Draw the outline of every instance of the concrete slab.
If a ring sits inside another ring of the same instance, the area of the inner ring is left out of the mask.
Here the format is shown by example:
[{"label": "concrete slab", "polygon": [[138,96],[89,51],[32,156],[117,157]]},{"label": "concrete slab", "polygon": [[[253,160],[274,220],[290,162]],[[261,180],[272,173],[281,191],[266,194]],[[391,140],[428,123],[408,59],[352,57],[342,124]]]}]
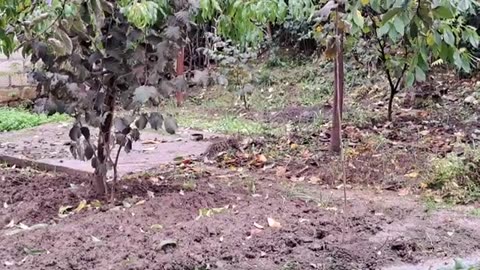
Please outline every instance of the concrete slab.
[{"label": "concrete slab", "polygon": [[[68,122],[63,124],[48,124],[33,128],[15,132],[0,133],[0,160],[11,163],[17,164],[19,160],[23,160],[29,166],[36,165],[47,170],[66,171],[89,173],[93,172],[89,162],[82,161],[73,159],[65,143],[69,142],[68,132],[71,126]],[[200,141],[194,141],[190,138],[192,133],[199,133],[189,130],[179,130],[179,134],[175,135],[165,134],[147,129],[141,132],[141,139],[137,142],[133,143],[133,150],[128,154],[124,152],[120,154],[118,170],[120,175],[144,171],[160,165],[172,162],[175,158],[180,156],[184,157],[197,156],[203,153],[209,145],[208,139],[217,135],[203,133],[206,140]]]}]

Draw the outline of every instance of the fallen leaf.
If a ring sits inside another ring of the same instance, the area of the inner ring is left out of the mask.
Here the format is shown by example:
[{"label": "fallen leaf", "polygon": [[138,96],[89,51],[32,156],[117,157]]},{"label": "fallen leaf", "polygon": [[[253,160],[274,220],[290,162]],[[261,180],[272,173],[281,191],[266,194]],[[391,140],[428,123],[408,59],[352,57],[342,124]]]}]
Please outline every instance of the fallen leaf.
[{"label": "fallen leaf", "polygon": [[38,249],[32,248],[32,249],[25,247],[24,246],[23,250],[26,254],[31,255],[39,255],[44,253],[48,253],[48,251],[44,249]]},{"label": "fallen leaf", "polygon": [[92,206],[96,208],[100,208],[102,205],[100,201],[98,200],[94,200],[89,204]]},{"label": "fallen leaf", "polygon": [[154,144],[158,144],[161,142],[154,140],[145,140],[147,141],[143,141],[142,144],[145,145]]},{"label": "fallen leaf", "polygon": [[320,182],[320,178],[316,177],[317,176],[314,176],[310,177],[310,178],[308,182],[312,184],[318,184]]},{"label": "fallen leaf", "polygon": [[[344,185],[342,184],[341,184],[337,186],[336,189],[343,189]],[[352,186],[347,184],[345,187],[348,189],[352,188],[350,187]]]},{"label": "fallen leaf", "polygon": [[282,227],[280,223],[272,218],[268,217],[270,218],[267,218],[267,220],[269,227],[274,228],[280,228]]},{"label": "fallen leaf", "polygon": [[419,172],[415,171],[413,171],[409,173],[404,175],[405,177],[412,178],[417,178],[419,174]]},{"label": "fallen leaf", "polygon": [[254,223],[253,225],[257,228],[260,229],[264,229],[264,226],[261,225],[255,222]]},{"label": "fallen leaf", "polygon": [[276,168],[276,176],[279,177],[284,177],[286,176],[287,168],[282,166],[280,166]]},{"label": "fallen leaf", "polygon": [[267,162],[267,158],[264,156],[266,155],[260,154],[256,156],[256,161],[259,163],[265,163]]},{"label": "fallen leaf", "polygon": [[73,211],[77,213],[84,209],[87,205],[87,204],[86,200],[82,200],[78,205],[76,209]]},{"label": "fallen leaf", "polygon": [[299,223],[304,223],[309,221],[309,219],[300,218],[299,221]]},{"label": "fallen leaf", "polygon": [[141,200],[136,203],[135,204],[136,206],[141,205],[142,205],[147,201],[145,200]]},{"label": "fallen leaf", "polygon": [[166,250],[168,248],[175,248],[177,245],[177,241],[172,239],[166,239],[168,240],[164,240],[160,242],[159,246],[161,250]]},{"label": "fallen leaf", "polygon": [[154,224],[150,226],[150,229],[157,230],[162,230],[164,228],[163,225],[159,224]]},{"label": "fallen leaf", "polygon": [[3,228],[13,228],[15,225],[14,219],[13,219]]},{"label": "fallen leaf", "polygon": [[302,182],[306,179],[305,178],[304,176],[300,177],[296,177],[294,175],[291,179],[292,182]]},{"label": "fallen leaf", "polygon": [[398,193],[399,196],[407,196],[409,193],[409,189],[407,188],[402,188],[404,189],[400,189]]},{"label": "fallen leaf", "polygon": [[424,136],[428,135],[430,132],[429,130],[424,130],[422,131],[421,131],[418,133]]},{"label": "fallen leaf", "polygon": [[92,235],[91,236],[92,241],[97,243],[102,241],[98,238]]},{"label": "fallen leaf", "polygon": [[71,213],[69,213],[73,208],[73,206],[68,205],[66,206],[61,206],[59,209],[58,215],[60,218],[64,218],[68,216]]}]

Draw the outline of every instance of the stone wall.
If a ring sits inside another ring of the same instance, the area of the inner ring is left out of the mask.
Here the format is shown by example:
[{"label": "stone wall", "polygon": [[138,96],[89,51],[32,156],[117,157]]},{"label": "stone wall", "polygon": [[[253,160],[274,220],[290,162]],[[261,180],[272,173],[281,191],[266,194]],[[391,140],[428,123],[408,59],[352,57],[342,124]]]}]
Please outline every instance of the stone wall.
[{"label": "stone wall", "polygon": [[12,87],[27,86],[28,84],[27,79],[25,74],[25,70],[26,60],[22,57],[20,53],[16,53],[9,58],[4,55],[0,55],[0,89],[3,89]]}]

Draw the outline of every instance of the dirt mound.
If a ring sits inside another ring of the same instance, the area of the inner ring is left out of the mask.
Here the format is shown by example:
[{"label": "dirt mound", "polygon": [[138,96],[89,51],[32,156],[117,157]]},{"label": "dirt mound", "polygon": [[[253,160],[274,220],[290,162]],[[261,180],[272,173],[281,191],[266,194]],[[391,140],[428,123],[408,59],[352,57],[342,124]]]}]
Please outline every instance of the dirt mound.
[{"label": "dirt mound", "polygon": [[[88,208],[64,218],[58,218],[58,208],[70,204],[76,206],[82,198],[91,203],[85,188],[72,189],[72,185],[82,187],[88,179],[6,170],[1,172],[0,200],[7,203],[7,207],[0,210],[4,223],[21,221],[29,226],[41,221],[50,225],[34,230],[27,230],[11,235],[6,234],[10,228],[0,230],[0,255],[2,266],[7,265],[9,269],[192,269],[378,269],[382,266],[400,262],[420,262],[424,257],[462,255],[480,248],[479,220],[452,213],[426,215],[418,204],[407,198],[402,198],[402,204],[398,204],[398,197],[392,193],[377,195],[352,190],[346,222],[341,213],[341,193],[304,187],[304,196],[292,195],[288,188],[271,182],[257,182],[257,193],[253,195],[242,187],[245,183],[236,175],[223,172],[196,180],[194,186],[189,188],[171,179],[163,180],[158,176],[131,177],[122,181],[121,204]],[[323,198],[323,203],[306,202],[306,198]]]}]

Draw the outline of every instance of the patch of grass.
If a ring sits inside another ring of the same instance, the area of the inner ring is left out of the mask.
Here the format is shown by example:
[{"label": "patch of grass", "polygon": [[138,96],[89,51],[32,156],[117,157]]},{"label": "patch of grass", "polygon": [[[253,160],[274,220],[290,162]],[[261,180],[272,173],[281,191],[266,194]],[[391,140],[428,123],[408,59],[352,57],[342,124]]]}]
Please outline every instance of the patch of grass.
[{"label": "patch of grass", "polygon": [[326,208],[329,207],[333,206],[333,201],[331,196],[329,197],[325,197],[322,193],[312,190],[307,187],[297,186],[293,187],[295,188],[291,188],[286,191],[288,197],[292,198],[293,199],[299,199],[304,201],[308,203],[311,202],[315,203],[317,206]]},{"label": "patch of grass", "polygon": [[371,126],[373,122],[379,122],[383,115],[380,113],[371,111],[366,108],[362,104],[352,103],[348,107],[345,111],[345,122],[353,125],[359,128],[363,128]]},{"label": "patch of grass", "polygon": [[331,97],[333,88],[332,84],[327,81],[329,80],[322,80],[313,84],[303,84],[300,93],[300,104],[307,106],[312,106],[324,103],[327,99]]},{"label": "patch of grass", "polygon": [[431,190],[444,201],[451,204],[465,204],[477,201],[480,197],[480,151],[469,147],[466,147],[464,156],[459,157],[451,154],[444,158],[435,159],[432,163],[431,176],[429,180],[425,183],[430,190]]},{"label": "patch of grass", "polygon": [[25,110],[21,109],[9,108],[4,107],[0,109],[0,132],[19,130],[33,127],[41,125],[46,123],[57,122],[62,122],[70,120],[69,115],[55,114],[51,116],[47,116],[43,114],[39,114],[31,113]]},{"label": "patch of grass", "polygon": [[480,264],[468,265],[465,264],[465,263],[458,259],[453,260],[455,261],[454,266],[450,267],[448,267],[437,269],[440,270],[479,270],[480,268]]},{"label": "patch of grass", "polygon": [[212,116],[208,116],[188,113],[177,115],[177,120],[180,126],[203,130],[211,132],[214,132],[230,134],[243,134],[247,135],[262,134],[271,134],[275,133],[275,129],[263,123],[254,121],[231,115],[227,115],[217,118]]},{"label": "patch of grass", "polygon": [[426,213],[430,213],[434,212],[438,210],[445,209],[450,209],[454,206],[452,204],[448,204],[440,201],[435,200],[432,196],[425,196],[424,199],[425,207],[425,211]]},{"label": "patch of grass", "polygon": [[480,217],[480,208],[476,208],[472,209],[469,213],[470,215],[476,217]]},{"label": "patch of grass", "polygon": [[299,264],[297,262],[293,261],[288,261],[290,262],[286,262],[282,267],[281,270],[294,270],[299,269]]}]

